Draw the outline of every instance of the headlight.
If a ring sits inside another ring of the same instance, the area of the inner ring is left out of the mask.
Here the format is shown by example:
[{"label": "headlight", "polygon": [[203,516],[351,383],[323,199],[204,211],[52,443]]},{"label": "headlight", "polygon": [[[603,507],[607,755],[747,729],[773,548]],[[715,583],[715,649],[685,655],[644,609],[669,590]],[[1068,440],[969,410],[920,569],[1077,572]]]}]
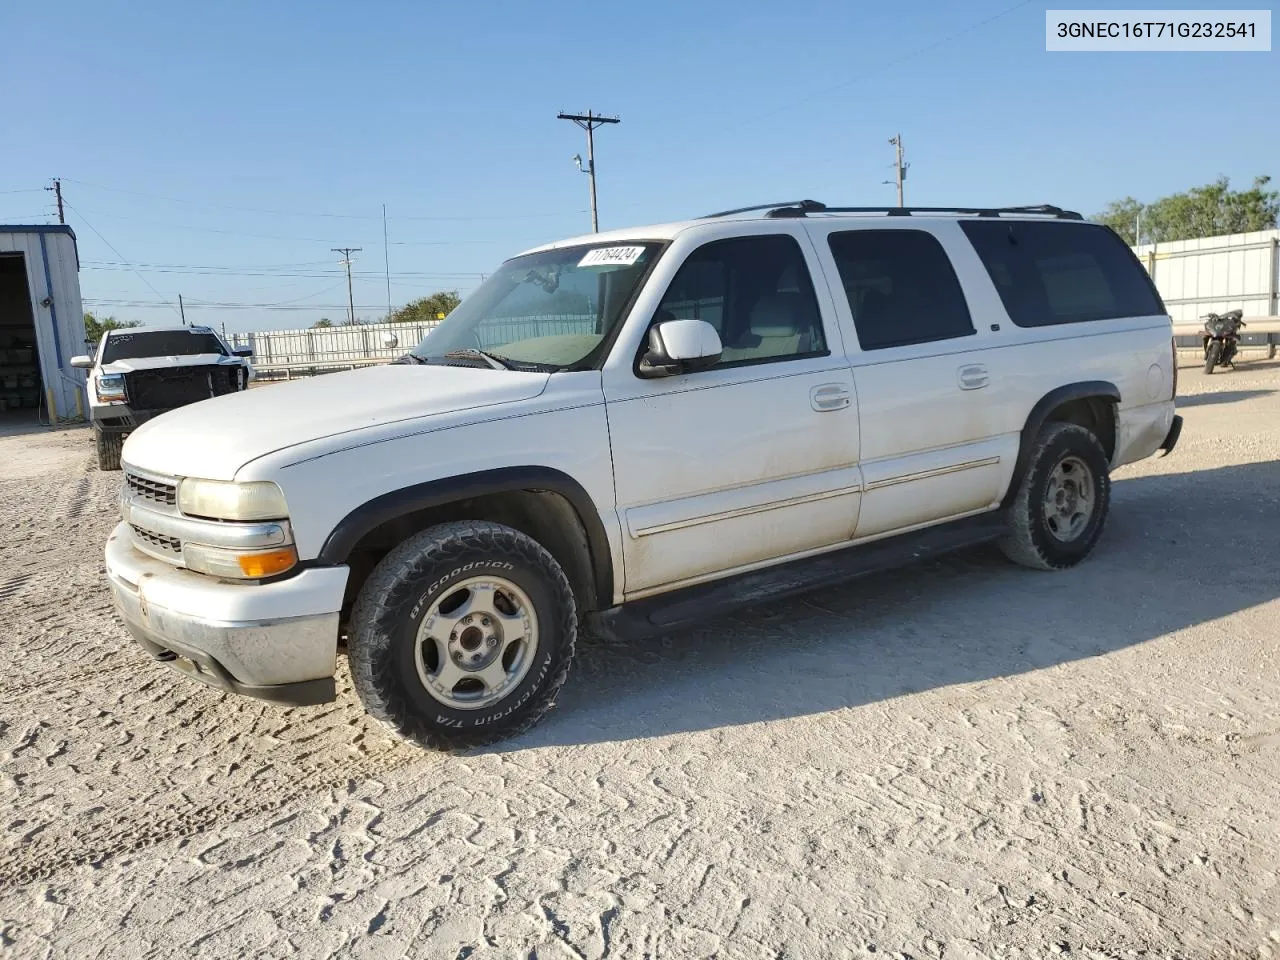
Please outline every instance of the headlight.
[{"label": "headlight", "polygon": [[236,483],[188,478],[181,481],[178,491],[177,502],[180,511],[189,516],[226,520],[247,521],[288,518],[288,511],[283,493],[275,483],[263,481]]},{"label": "headlight", "polygon": [[107,374],[99,377],[96,382],[95,390],[99,400],[125,400],[125,393],[124,378],[122,374]]},{"label": "headlight", "polygon": [[268,550],[249,551],[237,550],[188,543],[183,545],[183,562],[189,570],[218,577],[240,579],[259,579],[281,574],[292,568],[298,561],[296,550],[292,545]]}]

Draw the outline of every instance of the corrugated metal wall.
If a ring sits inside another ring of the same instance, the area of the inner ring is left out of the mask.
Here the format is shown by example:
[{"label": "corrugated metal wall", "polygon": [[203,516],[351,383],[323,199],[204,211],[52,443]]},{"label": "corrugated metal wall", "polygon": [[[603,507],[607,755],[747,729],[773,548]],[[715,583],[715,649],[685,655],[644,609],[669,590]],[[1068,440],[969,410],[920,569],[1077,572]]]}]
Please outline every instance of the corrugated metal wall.
[{"label": "corrugated metal wall", "polygon": [[1175,323],[1192,323],[1207,313],[1241,308],[1245,317],[1280,316],[1280,229],[1155,244],[1144,244],[1133,249],[1152,277]]},{"label": "corrugated metal wall", "polygon": [[34,317],[34,329],[44,389],[53,393],[54,416],[60,418],[75,417],[83,405],[85,373],[69,366],[70,357],[85,352],[83,313],[78,273],[79,267],[75,238],[68,227],[27,229],[0,226],[0,253],[21,253],[24,258]]}]

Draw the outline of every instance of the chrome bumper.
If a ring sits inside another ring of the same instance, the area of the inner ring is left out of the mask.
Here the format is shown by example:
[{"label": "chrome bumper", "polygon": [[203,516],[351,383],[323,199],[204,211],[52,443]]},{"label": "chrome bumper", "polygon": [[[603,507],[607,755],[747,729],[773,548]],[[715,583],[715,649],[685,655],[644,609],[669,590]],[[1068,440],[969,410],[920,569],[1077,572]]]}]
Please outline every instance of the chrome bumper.
[{"label": "chrome bumper", "polygon": [[288,579],[268,584],[229,584],[176,568],[134,550],[126,523],[119,524],[109,538],[105,553],[107,574],[115,606],[134,638],[150,655],[192,678],[222,690],[293,705],[323,703],[333,699],[339,616],[348,573],[346,566],[308,569]]}]

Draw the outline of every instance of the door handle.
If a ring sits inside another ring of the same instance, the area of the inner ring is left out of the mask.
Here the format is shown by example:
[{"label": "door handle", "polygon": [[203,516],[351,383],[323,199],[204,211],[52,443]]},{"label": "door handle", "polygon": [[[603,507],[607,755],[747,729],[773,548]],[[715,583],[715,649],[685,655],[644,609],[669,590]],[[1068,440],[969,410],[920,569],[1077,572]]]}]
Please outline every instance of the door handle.
[{"label": "door handle", "polygon": [[986,387],[990,381],[987,369],[984,364],[971,364],[960,367],[958,371],[958,382],[961,390],[972,390]]},{"label": "door handle", "polygon": [[820,412],[826,412],[845,408],[850,405],[851,397],[849,390],[843,384],[826,384],[812,388],[810,392],[810,399],[813,409]]}]

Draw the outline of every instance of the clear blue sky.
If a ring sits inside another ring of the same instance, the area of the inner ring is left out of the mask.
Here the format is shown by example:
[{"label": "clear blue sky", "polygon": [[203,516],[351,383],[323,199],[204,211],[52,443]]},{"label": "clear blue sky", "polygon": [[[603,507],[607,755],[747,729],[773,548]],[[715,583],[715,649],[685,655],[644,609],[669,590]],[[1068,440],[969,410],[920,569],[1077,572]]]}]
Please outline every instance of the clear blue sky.
[{"label": "clear blue sky", "polygon": [[[103,4],[86,0],[11,1],[0,5],[7,95],[0,131],[0,222],[50,221],[52,196],[39,188],[62,176],[81,250],[83,295],[105,313],[152,322],[177,319],[170,307],[120,305],[186,297],[189,318],[238,330],[300,326],[345,313],[345,280],[331,246],[358,246],[356,314],[371,319],[386,311],[381,205],[387,203],[394,304],[443,288],[469,289],[501,259],[535,243],[588,231],[587,181],[570,159],[586,150],[582,133],[555,113],[591,109],[622,116],[597,137],[602,228],[680,218],[740,204],[807,197],[856,205],[893,202],[891,136],[900,130],[908,152],[908,203],[1002,204],[1051,202],[1092,213],[1124,194],[1146,200],[1227,174],[1240,187],[1260,173],[1279,175],[1278,54],[1046,54],[1043,2],[902,0],[892,3],[719,0],[652,0],[643,4],[589,2],[256,2]],[[199,301],[306,308],[202,308]]]}]

